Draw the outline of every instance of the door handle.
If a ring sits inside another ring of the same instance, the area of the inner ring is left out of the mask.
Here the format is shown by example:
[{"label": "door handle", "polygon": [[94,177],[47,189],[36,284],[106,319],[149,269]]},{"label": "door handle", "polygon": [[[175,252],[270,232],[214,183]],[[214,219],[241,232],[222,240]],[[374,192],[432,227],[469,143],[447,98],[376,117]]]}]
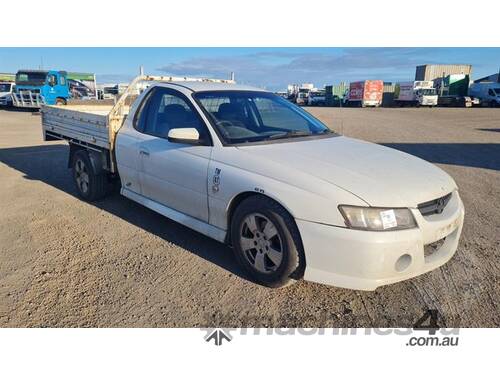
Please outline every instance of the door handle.
[{"label": "door handle", "polygon": [[151,155],[150,154],[148,151],[144,150],[140,150],[140,155],[147,156]]}]

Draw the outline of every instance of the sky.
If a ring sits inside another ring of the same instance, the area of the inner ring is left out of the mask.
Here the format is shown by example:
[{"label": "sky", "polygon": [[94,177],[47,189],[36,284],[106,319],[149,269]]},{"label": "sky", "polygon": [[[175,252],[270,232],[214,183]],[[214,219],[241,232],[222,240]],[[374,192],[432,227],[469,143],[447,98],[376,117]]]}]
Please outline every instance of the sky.
[{"label": "sky", "polygon": [[388,82],[409,81],[414,79],[415,65],[430,64],[473,64],[473,79],[497,73],[500,67],[500,48],[363,48],[314,48],[310,47],[298,48],[217,48],[110,48],[106,47],[94,48],[27,48],[0,48],[0,72],[14,73],[19,69],[52,69],[76,72],[91,72],[96,74],[98,83],[108,83],[127,82],[138,74],[140,65],[144,66],[145,74],[162,75],[191,76],[214,78],[229,78],[231,72],[235,72],[235,81],[273,90],[286,90],[287,84],[311,82],[318,88],[328,84],[369,79],[381,79]]}]

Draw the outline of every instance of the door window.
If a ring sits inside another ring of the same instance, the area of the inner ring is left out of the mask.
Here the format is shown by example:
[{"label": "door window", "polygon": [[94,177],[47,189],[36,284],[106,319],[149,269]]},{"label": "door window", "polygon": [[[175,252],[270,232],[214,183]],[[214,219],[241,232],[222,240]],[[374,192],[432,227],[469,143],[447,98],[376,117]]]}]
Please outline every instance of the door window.
[{"label": "door window", "polygon": [[495,96],[495,94],[493,90],[491,88],[490,90],[489,88],[488,93],[490,96]]},{"label": "door window", "polygon": [[201,138],[206,137],[208,133],[204,124],[199,116],[191,105],[181,94],[169,89],[154,89],[154,92],[146,98],[144,106],[139,109],[139,117],[135,125],[137,130],[146,134],[158,137],[167,138],[170,129],[179,128],[194,128],[198,130]]},{"label": "door window", "polygon": [[56,76],[51,74],[51,75],[48,76],[48,82],[51,87],[52,85],[52,87],[57,85],[57,78]]}]

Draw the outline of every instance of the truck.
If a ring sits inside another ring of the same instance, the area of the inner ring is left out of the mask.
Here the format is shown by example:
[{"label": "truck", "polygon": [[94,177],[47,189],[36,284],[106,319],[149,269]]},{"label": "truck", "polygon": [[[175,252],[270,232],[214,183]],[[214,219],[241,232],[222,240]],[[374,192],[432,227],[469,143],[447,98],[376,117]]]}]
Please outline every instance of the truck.
[{"label": "truck", "polygon": [[339,83],[341,84],[333,85],[325,85],[325,106],[340,106],[344,104],[344,99],[348,91],[348,84],[344,82]]},{"label": "truck", "polygon": [[[464,208],[455,183],[449,175],[433,164],[393,149],[343,136],[332,131],[318,119],[289,101],[263,89],[237,84],[232,81],[167,77],[138,76],[114,105],[96,106],[69,104],[65,106],[43,105],[41,119],[44,141],[65,140],[69,143],[68,162],[77,192],[82,199],[89,201],[101,199],[116,185],[122,195],[174,221],[227,245],[242,268],[255,281],[269,287],[282,287],[301,279],[358,290],[373,290],[380,286],[406,280],[441,266],[456,252],[463,225]],[[131,96],[138,81],[149,81],[147,88],[135,99]]]},{"label": "truck", "polygon": [[471,84],[469,88],[469,96],[476,98],[480,101],[480,105],[485,106],[496,107],[500,107],[500,83],[496,82],[480,82]]},{"label": "truck", "polygon": [[310,89],[302,88],[300,88],[297,94],[295,99],[295,103],[298,105],[307,105],[308,103],[308,101]]},{"label": "truck", "polygon": [[438,96],[433,81],[411,81],[409,82],[401,82],[397,83],[394,92],[394,101],[396,105],[403,106],[407,105],[410,106],[428,106],[430,107],[437,106],[438,102]]},{"label": "truck", "polygon": [[367,81],[352,82],[350,83],[348,95],[346,101],[346,105],[350,106],[369,107],[377,107],[381,106],[382,102],[383,94],[383,81],[379,80],[365,80]]},{"label": "truck", "polygon": [[325,106],[326,102],[326,95],[325,90],[315,90],[317,91],[312,91],[309,93],[308,100],[308,105],[311,106]]},{"label": "truck", "polygon": [[314,90],[314,85],[311,83],[303,83],[298,89],[295,101],[297,105],[308,105],[309,101],[309,96],[310,92]]},{"label": "truck", "polygon": [[19,70],[16,75],[15,83],[16,83],[15,91],[12,93],[13,105],[17,107],[30,108],[40,108],[43,104],[54,105],[64,105],[71,96],[66,71],[46,70]]},{"label": "truck", "polygon": [[1,82],[0,80],[0,106],[4,107],[11,106],[12,104],[12,94],[15,87],[15,84],[12,82]]}]

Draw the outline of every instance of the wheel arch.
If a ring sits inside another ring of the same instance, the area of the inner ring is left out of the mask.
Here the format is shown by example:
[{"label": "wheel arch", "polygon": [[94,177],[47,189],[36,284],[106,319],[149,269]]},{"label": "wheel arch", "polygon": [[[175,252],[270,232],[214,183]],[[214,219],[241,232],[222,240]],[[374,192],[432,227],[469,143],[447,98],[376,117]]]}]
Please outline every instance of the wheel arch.
[{"label": "wheel arch", "polygon": [[269,195],[264,193],[253,191],[244,191],[235,195],[230,201],[227,208],[226,213],[227,233],[226,238],[226,242],[230,243],[231,222],[235,211],[239,204],[249,197],[254,196],[260,196],[272,200],[278,204],[289,213],[295,223],[295,217],[290,209],[280,200],[275,197]]},{"label": "wheel arch", "polygon": [[70,151],[68,161],[68,168],[72,168],[74,156],[79,151],[85,151],[91,163],[93,170],[94,174],[106,173],[106,160],[103,160],[102,152],[93,150],[76,144],[70,143]]},{"label": "wheel arch", "polygon": [[228,206],[226,215],[227,225],[226,239],[225,240],[226,244],[231,245],[231,222],[235,211],[239,204],[248,198],[252,196],[258,196],[266,198],[271,200],[275,202],[283,208],[290,216],[297,231],[301,249],[300,255],[301,259],[300,266],[296,271],[294,278],[301,279],[304,274],[307,262],[301,233],[294,216],[288,207],[275,197],[268,195],[264,193],[253,191],[244,191],[235,195],[231,200]]}]

